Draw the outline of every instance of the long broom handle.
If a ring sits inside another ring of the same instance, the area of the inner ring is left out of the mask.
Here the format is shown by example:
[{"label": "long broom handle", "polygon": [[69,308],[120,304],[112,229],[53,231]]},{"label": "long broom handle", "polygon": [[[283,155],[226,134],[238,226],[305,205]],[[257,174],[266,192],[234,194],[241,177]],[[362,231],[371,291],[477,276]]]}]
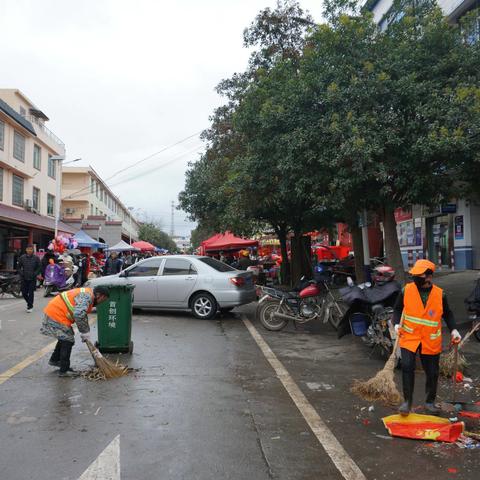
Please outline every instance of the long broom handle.
[{"label": "long broom handle", "polygon": [[478,330],[480,329],[480,322],[479,322],[474,326],[473,326],[471,330],[467,333],[458,346],[459,349],[461,349],[465,343],[470,337],[472,335]]},{"label": "long broom handle", "polygon": [[[387,362],[385,367],[387,367],[387,365],[391,368],[395,363],[396,356],[400,341],[400,333],[398,333],[396,337],[395,343],[391,354]],[[403,314],[402,314],[399,325],[401,329],[402,328],[404,319]]]}]

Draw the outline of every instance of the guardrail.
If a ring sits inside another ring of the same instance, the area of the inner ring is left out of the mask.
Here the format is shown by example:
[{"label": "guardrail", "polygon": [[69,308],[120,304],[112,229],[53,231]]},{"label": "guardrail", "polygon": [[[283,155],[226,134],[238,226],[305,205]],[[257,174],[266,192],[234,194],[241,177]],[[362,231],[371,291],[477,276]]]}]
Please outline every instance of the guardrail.
[{"label": "guardrail", "polygon": [[43,124],[39,122],[37,118],[33,116],[26,117],[33,125],[37,127],[41,130],[56,143],[64,149],[65,149],[65,145],[63,141],[49,129]]}]

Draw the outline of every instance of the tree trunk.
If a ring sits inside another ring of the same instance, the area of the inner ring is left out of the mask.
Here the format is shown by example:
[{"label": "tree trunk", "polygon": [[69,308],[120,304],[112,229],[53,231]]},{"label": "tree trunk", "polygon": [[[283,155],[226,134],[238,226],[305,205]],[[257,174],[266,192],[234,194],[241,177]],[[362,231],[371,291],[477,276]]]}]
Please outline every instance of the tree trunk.
[{"label": "tree trunk", "polygon": [[365,282],[364,260],[363,249],[363,244],[362,233],[361,228],[357,225],[353,225],[355,226],[351,226],[352,239],[354,252],[355,268],[356,282],[361,283]]},{"label": "tree trunk", "polygon": [[405,284],[406,278],[397,232],[395,216],[394,215],[394,209],[390,206],[384,206],[383,224],[385,237],[385,252],[388,264],[394,268],[396,272],[396,278],[402,285]]},{"label": "tree trunk", "polygon": [[282,261],[280,269],[281,274],[281,278],[282,284],[286,285],[290,285],[291,279],[290,262],[288,258],[287,239],[287,231],[286,227],[280,226],[282,227],[274,227],[277,237],[280,243]]},{"label": "tree trunk", "polygon": [[311,251],[311,241],[310,237],[303,236],[302,234],[297,232],[291,240],[291,249],[292,259],[291,264],[292,280],[292,284],[296,284],[304,275],[308,278],[312,278]]}]

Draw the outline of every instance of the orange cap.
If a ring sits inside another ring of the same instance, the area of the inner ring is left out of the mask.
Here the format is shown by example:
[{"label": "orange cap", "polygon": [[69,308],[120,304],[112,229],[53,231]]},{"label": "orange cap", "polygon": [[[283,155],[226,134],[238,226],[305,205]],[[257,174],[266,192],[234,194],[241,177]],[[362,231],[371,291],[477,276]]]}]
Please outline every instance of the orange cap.
[{"label": "orange cap", "polygon": [[420,275],[424,274],[427,270],[431,270],[433,273],[435,270],[435,264],[432,262],[428,260],[424,259],[421,259],[416,261],[415,265],[413,267],[409,272],[412,275]]}]

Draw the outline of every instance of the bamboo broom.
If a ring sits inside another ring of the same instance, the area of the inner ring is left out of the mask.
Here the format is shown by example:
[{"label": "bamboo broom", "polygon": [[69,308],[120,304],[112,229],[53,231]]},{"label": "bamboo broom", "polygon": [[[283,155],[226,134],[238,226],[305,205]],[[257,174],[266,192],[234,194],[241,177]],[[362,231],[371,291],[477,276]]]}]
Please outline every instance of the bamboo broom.
[{"label": "bamboo broom", "polygon": [[[456,365],[459,371],[463,371],[468,364],[463,354],[459,353],[458,358],[458,363],[455,362],[455,351],[453,348],[447,353],[441,355],[440,360],[440,372],[444,377],[450,378],[454,373],[455,367]],[[480,329],[480,322],[473,326],[471,330],[467,333],[458,346],[458,350],[461,350],[466,342],[476,331]]]},{"label": "bamboo broom", "polygon": [[388,406],[397,405],[401,402],[402,398],[396,386],[394,379],[394,371],[396,363],[396,359],[397,351],[399,347],[400,335],[397,335],[393,350],[383,369],[377,373],[374,377],[366,381],[355,380],[351,390],[355,394],[365,400],[372,402],[378,401]]},{"label": "bamboo broom", "polygon": [[94,360],[97,367],[106,379],[117,378],[128,374],[128,368],[120,364],[114,364],[104,357],[96,347],[87,339],[85,342]]}]

